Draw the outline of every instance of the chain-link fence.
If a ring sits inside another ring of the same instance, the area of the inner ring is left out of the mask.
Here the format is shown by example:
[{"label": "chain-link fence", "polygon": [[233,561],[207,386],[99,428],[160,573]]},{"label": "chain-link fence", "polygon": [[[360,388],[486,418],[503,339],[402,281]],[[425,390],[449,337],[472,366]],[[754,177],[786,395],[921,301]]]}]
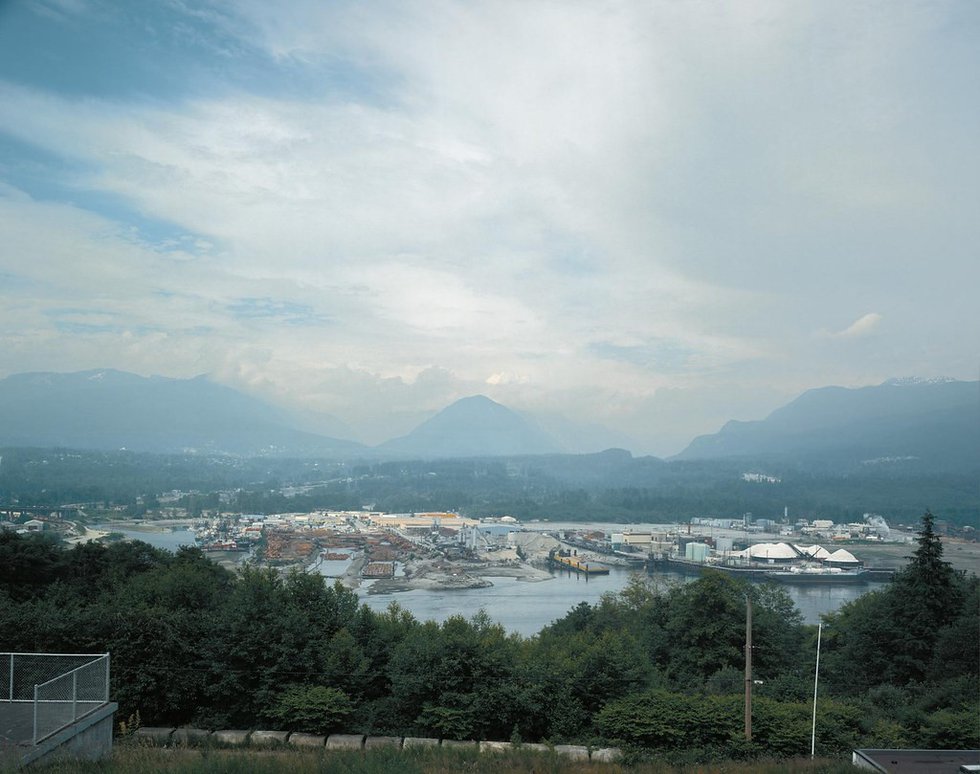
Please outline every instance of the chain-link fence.
[{"label": "chain-link fence", "polygon": [[0,653],[0,664],[6,667],[0,690],[0,701],[23,704],[33,703],[33,744],[37,743],[92,711],[108,701],[109,681],[109,654],[82,654]]}]

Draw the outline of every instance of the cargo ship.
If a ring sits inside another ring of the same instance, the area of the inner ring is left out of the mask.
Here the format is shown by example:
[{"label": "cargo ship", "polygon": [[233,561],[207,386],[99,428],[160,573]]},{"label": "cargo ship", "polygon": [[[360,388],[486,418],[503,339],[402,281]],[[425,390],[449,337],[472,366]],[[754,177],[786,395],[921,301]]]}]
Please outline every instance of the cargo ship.
[{"label": "cargo ship", "polygon": [[795,566],[785,570],[772,570],[767,572],[766,579],[773,580],[784,583],[804,585],[809,584],[849,584],[864,583],[870,580],[868,571],[864,569],[845,569],[834,567],[803,567]]},{"label": "cargo ship", "polygon": [[716,570],[732,576],[754,581],[771,581],[796,585],[825,584],[860,584],[870,582],[885,582],[891,580],[895,571],[890,569],[874,568],[860,568],[850,569],[821,566],[791,565],[778,567],[737,565],[723,562],[700,562],[672,556],[651,556],[647,563],[648,572],[666,571],[687,574],[699,574],[706,570]]}]

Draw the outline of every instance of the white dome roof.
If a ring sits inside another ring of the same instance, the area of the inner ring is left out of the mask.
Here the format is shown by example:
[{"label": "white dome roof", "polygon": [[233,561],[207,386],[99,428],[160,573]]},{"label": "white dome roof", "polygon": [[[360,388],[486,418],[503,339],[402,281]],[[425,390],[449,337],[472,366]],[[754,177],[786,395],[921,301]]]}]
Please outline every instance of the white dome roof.
[{"label": "white dome roof", "polygon": [[828,561],[838,563],[849,563],[858,564],[859,560],[852,554],[848,551],[842,548],[841,548],[830,554],[827,558]]},{"label": "white dome roof", "polygon": [[795,550],[789,545],[785,543],[759,543],[749,547],[748,552],[749,556],[756,559],[794,559],[797,555]]}]

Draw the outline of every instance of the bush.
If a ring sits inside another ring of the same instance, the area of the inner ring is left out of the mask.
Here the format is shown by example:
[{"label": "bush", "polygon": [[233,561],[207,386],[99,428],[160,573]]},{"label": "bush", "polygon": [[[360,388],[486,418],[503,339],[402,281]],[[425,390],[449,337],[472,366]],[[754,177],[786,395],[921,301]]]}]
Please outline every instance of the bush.
[{"label": "bush", "polygon": [[288,688],[281,694],[273,708],[267,712],[270,718],[278,723],[282,729],[320,734],[327,734],[342,730],[353,710],[350,698],[343,692],[334,688],[322,686],[307,686],[295,685]]},{"label": "bush", "polygon": [[609,703],[599,714],[597,720],[598,728],[606,737],[636,745],[664,750],[721,745],[726,744],[738,730],[740,717],[733,717],[725,708],[726,698],[688,696],[659,690]]}]

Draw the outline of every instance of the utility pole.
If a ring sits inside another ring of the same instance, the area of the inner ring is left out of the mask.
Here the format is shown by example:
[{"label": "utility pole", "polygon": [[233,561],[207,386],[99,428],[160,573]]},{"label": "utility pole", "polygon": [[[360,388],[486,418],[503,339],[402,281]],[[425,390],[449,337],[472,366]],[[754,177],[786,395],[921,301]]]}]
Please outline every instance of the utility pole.
[{"label": "utility pole", "polygon": [[746,741],[752,741],[752,687],[753,683],[752,670],[752,609],[750,596],[746,594],[746,630],[745,653],[745,705],[744,732]]},{"label": "utility pole", "polygon": [[815,733],[817,706],[817,697],[819,670],[820,652],[822,629],[822,621],[818,623],[818,633],[815,670],[814,683],[814,693],[811,736],[811,761],[815,756]]}]

